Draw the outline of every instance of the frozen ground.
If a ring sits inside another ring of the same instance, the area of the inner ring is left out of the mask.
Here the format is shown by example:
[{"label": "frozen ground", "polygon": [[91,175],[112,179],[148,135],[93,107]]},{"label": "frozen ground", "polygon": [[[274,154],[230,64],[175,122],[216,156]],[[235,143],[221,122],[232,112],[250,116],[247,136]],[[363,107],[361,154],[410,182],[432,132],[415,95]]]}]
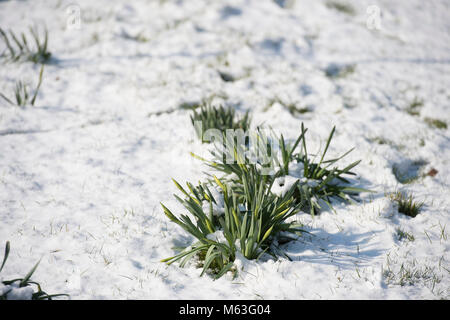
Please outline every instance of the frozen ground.
[{"label": "frozen ground", "polygon": [[[326,5],[326,1],[239,0],[233,1],[182,0],[90,1],[0,1],[0,27],[19,32],[34,24],[48,27],[53,61],[45,67],[44,79],[35,107],[15,108],[0,100],[0,244],[11,241],[11,255],[1,275],[5,280],[24,275],[43,256],[34,277],[48,293],[69,293],[73,299],[448,299],[450,295],[449,214],[450,152],[449,129],[438,129],[426,123],[426,117],[450,123],[450,6],[448,0],[348,1],[354,12]],[[195,182],[205,177],[205,166],[188,156],[190,151],[201,153],[204,149],[194,137],[188,111],[179,109],[181,103],[198,101],[214,95],[242,111],[251,110],[254,126],[263,122],[292,140],[299,133],[301,120],[309,129],[310,146],[318,150],[334,124],[338,127],[330,152],[337,155],[355,146],[355,151],[343,162],[362,159],[356,170],[363,185],[377,191],[374,195],[364,195],[362,204],[336,206],[337,213],[325,212],[313,220],[307,213],[297,217],[312,234],[290,244],[285,248],[294,261],[237,261],[244,268],[234,281],[228,275],[216,281],[206,276],[199,278],[202,269],[169,267],[159,261],[174,254],[173,246],[191,243],[191,237],[164,216],[159,201],[179,213],[179,207],[172,195],[176,190],[170,179]],[[39,68],[31,63],[2,63],[0,70],[0,92],[11,95],[16,79],[36,81]],[[400,214],[384,194],[398,189],[412,192],[418,201],[426,201],[422,213],[413,219]],[[408,184],[400,184],[392,172],[394,166],[404,172],[438,170],[437,175],[421,177]],[[414,241],[398,240],[398,228],[413,235]],[[414,101],[420,101],[418,116],[407,112]],[[79,28],[73,23],[77,12],[82,13]],[[233,77],[233,81],[223,81],[218,71]],[[303,112],[289,113],[288,106],[294,105]],[[425,162],[418,170],[413,165]]]}]

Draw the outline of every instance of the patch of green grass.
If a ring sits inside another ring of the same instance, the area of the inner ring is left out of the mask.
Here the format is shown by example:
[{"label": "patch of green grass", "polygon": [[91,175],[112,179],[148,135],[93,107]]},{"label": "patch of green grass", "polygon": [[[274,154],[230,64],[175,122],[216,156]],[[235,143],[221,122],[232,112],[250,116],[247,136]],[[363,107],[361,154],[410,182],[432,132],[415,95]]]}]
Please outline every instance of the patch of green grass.
[{"label": "patch of green grass", "polygon": [[178,105],[178,109],[185,110],[194,110],[200,107],[202,103],[198,102],[185,102],[187,101],[183,102]]},{"label": "patch of green grass", "polygon": [[269,110],[275,103],[279,103],[280,104],[284,107],[286,107],[283,101],[278,97],[274,97],[274,98],[269,99],[267,104],[264,108],[263,111],[265,112]]},{"label": "patch of green grass", "polygon": [[51,58],[51,54],[48,50],[48,32],[45,28],[43,40],[39,35],[37,28],[29,27],[29,31],[35,44],[34,47],[29,43],[30,41],[22,31],[20,36],[11,31],[7,32],[0,28],[0,35],[4,42],[7,49],[2,53],[1,57],[11,61],[17,61],[21,60],[30,61],[34,63],[39,63],[43,64],[48,62]]},{"label": "patch of green grass", "polygon": [[130,34],[124,30],[123,32],[122,30],[122,37],[126,39],[131,40],[142,43],[149,42],[150,40],[151,39],[144,35],[144,31],[141,31],[136,34]]},{"label": "patch of green grass", "polygon": [[286,107],[291,114],[291,115],[302,114],[308,113],[313,111],[310,108],[306,107],[297,107],[297,105],[293,103],[286,106]]},{"label": "patch of green grass", "polygon": [[412,194],[404,193],[400,191],[397,191],[389,194],[389,199],[393,202],[397,204],[398,212],[406,215],[411,217],[415,217],[419,214],[421,210],[424,205],[424,202],[419,202],[415,200]]},{"label": "patch of green grass", "polygon": [[414,236],[412,234],[405,231],[400,228],[397,228],[396,231],[396,235],[398,240],[400,241],[404,240],[411,241],[411,242],[415,240]]},{"label": "patch of green grass", "polygon": [[371,141],[376,143],[380,145],[386,145],[393,146],[395,145],[392,141],[380,136],[381,137],[376,137],[371,139]]},{"label": "patch of green grass", "polygon": [[328,65],[325,71],[326,76],[333,79],[342,78],[344,78],[354,73],[356,69],[356,65],[352,64],[346,65],[338,65],[333,63],[329,65]]},{"label": "patch of green grass", "polygon": [[424,138],[420,138],[419,141],[419,146],[421,147],[425,146],[426,143]]},{"label": "patch of green grass", "polygon": [[12,105],[23,107],[29,104],[34,106],[36,99],[38,93],[42,82],[43,76],[44,65],[42,65],[40,71],[37,85],[33,93],[29,91],[27,84],[20,80],[16,84],[14,92],[14,98],[11,99],[2,93],[0,93],[0,97]]},{"label": "patch of green grass", "polygon": [[401,144],[397,144],[393,141],[381,136],[376,136],[378,137],[368,138],[368,140],[379,145],[387,145],[397,150],[403,150],[407,147],[406,146]]},{"label": "patch of green grass", "polygon": [[[37,287],[37,291],[32,293],[31,298],[33,300],[51,300],[56,297],[63,296],[69,296],[66,294],[54,294],[50,295],[43,291],[39,283],[31,280],[32,276],[36,270],[40,262],[40,259],[29,272],[25,277],[11,280],[2,280],[1,282],[6,288],[0,296],[0,300],[8,300],[8,294],[16,288],[20,288],[27,287],[33,285]],[[10,250],[10,241],[6,241],[5,250],[3,261],[0,267],[0,272],[2,271],[8,258]]]},{"label": "patch of green grass", "polygon": [[431,127],[433,127],[439,129],[447,129],[447,123],[441,120],[437,119],[429,118],[425,118],[425,122]]},{"label": "patch of green grass", "polygon": [[287,110],[288,110],[291,115],[295,116],[298,114],[304,114],[314,111],[308,107],[298,107],[296,103],[287,103],[278,97],[274,98],[270,99],[267,105],[264,109],[264,111],[266,111],[272,107],[275,103],[279,103],[281,105]]},{"label": "patch of green grass", "polygon": [[308,113],[314,111],[311,108],[307,107],[302,107],[300,108],[296,108],[295,111],[301,114],[303,114]]},{"label": "patch of green grass", "polygon": [[413,116],[419,116],[420,114],[420,108],[422,108],[424,104],[424,102],[423,100],[416,97],[414,99],[409,105],[406,110],[407,113]]},{"label": "patch of green grass", "polygon": [[[434,294],[435,286],[440,283],[443,278],[436,273],[436,268],[425,265],[421,265],[415,260],[402,262],[400,268],[396,267],[394,271],[388,264],[387,269],[383,268],[383,276],[386,281],[388,285],[413,286],[413,285],[422,284],[429,288]],[[388,257],[388,263],[390,264],[390,260]]]},{"label": "patch of green grass", "polygon": [[326,5],[327,7],[352,16],[356,14],[354,7],[349,4],[343,2],[333,1],[327,1]]},{"label": "patch of green grass", "polygon": [[[193,114],[191,116],[191,121],[194,126],[198,137],[204,142],[210,142],[206,140],[204,135],[207,130],[212,129],[216,129],[223,132],[228,129],[241,129],[245,131],[249,129],[251,120],[247,111],[243,117],[238,117],[234,108],[231,107],[227,108],[220,106],[216,107],[205,101],[200,107],[193,110]],[[202,124],[199,126],[196,124]]]}]

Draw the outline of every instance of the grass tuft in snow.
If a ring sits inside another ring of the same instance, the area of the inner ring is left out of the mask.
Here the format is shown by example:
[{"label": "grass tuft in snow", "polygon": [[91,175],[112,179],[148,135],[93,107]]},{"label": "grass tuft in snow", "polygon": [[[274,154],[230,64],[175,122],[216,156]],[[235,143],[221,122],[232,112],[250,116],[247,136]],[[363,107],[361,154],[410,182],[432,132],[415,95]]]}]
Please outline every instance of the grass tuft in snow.
[{"label": "grass tuft in snow", "polygon": [[29,92],[28,86],[29,85],[20,80],[17,82],[14,91],[14,98],[10,99],[7,96],[0,92],[0,97],[2,98],[10,104],[16,106],[23,107],[29,104],[34,106],[36,99],[38,93],[42,82],[44,67],[42,64],[40,71],[37,85],[34,92]]},{"label": "grass tuft in snow", "polygon": [[387,145],[393,148],[393,149],[400,150],[398,151],[405,149],[405,146],[401,144],[398,144],[393,141],[381,136],[376,136],[378,137],[370,138],[368,140],[379,145]]},{"label": "grass tuft in snow", "polygon": [[[6,45],[6,49],[0,56],[14,62],[19,60],[30,61],[34,63],[41,63],[43,64],[48,62],[52,54],[48,50],[48,32],[45,28],[43,38],[40,37],[36,27],[28,27],[33,40],[27,39],[26,35],[22,32],[20,36],[11,31],[7,32],[0,28],[0,35]],[[29,43],[34,40],[34,47]]]},{"label": "grass tuft in snow", "polygon": [[[204,142],[208,142],[203,135],[208,129],[216,129],[223,132],[228,129],[240,129],[247,131],[250,126],[250,119],[249,114],[247,111],[244,116],[240,118],[237,116],[234,108],[226,108],[222,106],[217,107],[208,102],[204,102],[199,108],[193,110],[193,114],[191,116],[191,121],[195,128],[198,137]],[[196,122],[201,122],[201,127],[196,126]]]},{"label": "grass tuft in snow", "polygon": [[396,191],[396,192],[389,194],[389,199],[393,202],[397,204],[398,208],[398,212],[406,215],[412,217],[416,217],[420,212],[424,204],[424,202],[419,202],[414,200],[413,195],[411,194],[404,193],[400,191]]},{"label": "grass tuft in snow", "polygon": [[400,228],[397,228],[396,231],[396,235],[398,240],[401,241],[406,240],[411,242],[415,240],[415,238],[412,234],[407,232]]},{"label": "grass tuft in snow", "polygon": [[352,16],[356,14],[356,12],[354,8],[349,4],[343,2],[333,1],[329,1],[325,3],[327,7]]},{"label": "grass tuft in snow", "polygon": [[307,106],[303,107],[298,106],[295,102],[290,103],[283,101],[280,97],[276,96],[275,97],[269,100],[267,105],[264,107],[264,111],[266,111],[270,109],[275,103],[279,103],[282,106],[293,116],[295,116],[299,114],[305,114],[313,111],[314,110]]},{"label": "grass tuft in snow", "polygon": [[441,120],[437,119],[429,118],[425,118],[425,122],[431,127],[433,127],[439,129],[447,129],[447,123]]},{"label": "grass tuft in snow", "polygon": [[326,67],[325,72],[326,76],[333,79],[344,78],[354,73],[356,69],[356,65],[352,64],[344,65],[340,65],[333,63],[331,63]]},{"label": "grass tuft in snow", "polygon": [[181,102],[178,106],[178,109],[183,110],[193,110],[199,108],[201,105],[202,104],[198,102],[194,102],[184,101],[185,102]]},{"label": "grass tuft in snow", "polygon": [[285,220],[298,212],[300,205],[295,205],[292,197],[295,187],[281,197],[275,195],[270,192],[270,186],[264,182],[261,175],[252,167],[243,174],[243,188],[235,188],[214,176],[213,186],[219,190],[223,197],[223,211],[218,215],[212,207],[218,203],[205,183],[194,189],[193,184],[187,183],[189,193],[178,182],[174,181],[178,189],[184,194],[185,198],[176,197],[189,212],[193,220],[187,215],[182,215],[178,218],[166,207],[162,204],[163,209],[167,217],[199,240],[178,254],[162,261],[170,264],[178,260],[182,268],[189,260],[195,256],[203,259],[203,267],[202,276],[208,269],[213,271],[215,278],[219,278],[232,269],[234,261],[238,252],[247,259],[258,259],[266,252],[274,257],[287,256],[276,244],[275,239],[283,233],[285,239],[287,234],[301,234],[300,226]]},{"label": "grass tuft in snow", "polygon": [[[441,282],[442,278],[437,272],[436,268],[426,265],[420,265],[416,259],[411,260],[413,261],[407,261],[401,264],[399,268],[391,268],[388,263],[387,268],[383,270],[383,276],[385,280],[388,285],[413,286],[422,283],[434,293],[437,284]],[[389,258],[388,261],[389,264]]]},{"label": "grass tuft in snow", "polygon": [[122,30],[122,32],[121,36],[126,39],[134,41],[141,43],[145,43],[150,41],[151,39],[144,34],[144,30],[142,30],[135,34],[131,34],[126,31],[127,30]]},{"label": "grass tuft in snow", "polygon": [[[26,300],[24,299],[33,300],[52,300],[52,298],[57,297],[64,296],[68,297],[70,295],[64,294],[54,294],[50,295],[43,291],[39,283],[31,280],[32,276],[36,270],[40,262],[40,259],[34,266],[27,274],[24,278],[18,278],[11,280],[2,280],[0,286],[0,300],[17,299]],[[5,249],[3,261],[0,267],[0,272],[2,271],[8,258],[10,250],[10,242],[6,241]],[[36,285],[37,291],[33,290],[30,285]]]},{"label": "grass tuft in snow", "polygon": [[407,113],[413,116],[419,116],[420,114],[420,110],[423,106],[424,105],[424,101],[423,100],[416,97],[414,99],[409,105],[406,110]]}]

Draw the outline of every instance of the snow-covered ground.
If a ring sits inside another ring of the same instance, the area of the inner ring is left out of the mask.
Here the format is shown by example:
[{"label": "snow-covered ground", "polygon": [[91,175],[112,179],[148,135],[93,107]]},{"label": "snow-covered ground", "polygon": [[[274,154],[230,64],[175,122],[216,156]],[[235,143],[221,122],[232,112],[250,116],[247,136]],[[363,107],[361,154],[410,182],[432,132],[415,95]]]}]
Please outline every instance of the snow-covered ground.
[{"label": "snow-covered ground", "polygon": [[[8,239],[11,243],[11,254],[0,276],[5,280],[25,275],[42,256],[42,260],[33,278],[49,293],[69,293],[72,299],[446,299],[450,297],[449,213],[450,153],[449,129],[439,129],[426,122],[427,117],[450,123],[450,3],[446,0],[372,0],[368,1],[254,0],[213,1],[203,0],[68,1],[62,0],[0,1],[0,28],[26,32],[29,25],[47,26],[52,62],[45,66],[43,82],[34,107],[15,108],[0,100],[0,249]],[[243,112],[251,110],[254,126],[264,123],[291,140],[299,134],[302,120],[308,129],[310,149],[319,150],[334,124],[338,127],[329,151],[331,156],[356,148],[342,163],[363,159],[355,170],[363,185],[377,192],[363,195],[363,203],[336,206],[336,213],[326,211],[314,218],[305,213],[296,217],[311,234],[285,246],[293,260],[235,261],[242,269],[234,281],[229,274],[215,281],[193,266],[182,269],[175,264],[167,266],[159,260],[175,255],[174,246],[188,245],[193,238],[165,217],[160,202],[179,214],[182,209],[171,194],[178,192],[170,179],[195,182],[205,179],[205,165],[189,156],[191,151],[201,154],[205,149],[195,137],[187,111],[178,107],[183,103],[195,102],[213,96]],[[15,82],[21,79],[36,82],[40,66],[30,63],[2,63],[0,67],[0,92],[12,97]],[[426,201],[422,211],[415,219],[402,215],[384,194],[396,190],[411,191],[418,201]],[[437,175],[421,177],[408,184],[399,184],[392,170],[411,171],[420,162],[419,175],[436,169]],[[398,240],[398,229],[412,234],[415,240]],[[295,105],[304,112],[289,113],[289,105]],[[343,9],[330,3],[347,3],[352,10]],[[418,106],[416,115],[407,112],[415,101]],[[232,76],[234,81],[224,81],[218,72]]]}]

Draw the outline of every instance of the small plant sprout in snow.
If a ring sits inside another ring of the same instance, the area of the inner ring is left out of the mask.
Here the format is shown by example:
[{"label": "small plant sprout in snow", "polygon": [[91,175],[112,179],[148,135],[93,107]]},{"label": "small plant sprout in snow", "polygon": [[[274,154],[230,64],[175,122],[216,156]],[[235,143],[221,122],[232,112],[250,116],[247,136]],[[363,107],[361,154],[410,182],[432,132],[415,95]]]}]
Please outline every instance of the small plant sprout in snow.
[{"label": "small plant sprout in snow", "polygon": [[250,125],[250,120],[248,112],[240,119],[236,114],[234,108],[226,108],[222,106],[216,107],[211,105],[210,103],[205,102],[200,106],[199,110],[193,110],[193,114],[191,116],[191,121],[195,128],[198,137],[204,142],[209,142],[204,135],[207,130],[214,129],[221,131],[225,131],[227,129],[240,129],[247,131]]},{"label": "small plant sprout in snow", "polygon": [[406,111],[409,114],[413,116],[419,116],[420,114],[420,108],[422,108],[424,104],[424,101],[416,97],[414,99],[409,105]]},{"label": "small plant sprout in snow", "polygon": [[447,123],[439,119],[427,118],[425,118],[425,121],[429,126],[434,127],[438,129],[447,129]]},{"label": "small plant sprout in snow", "polygon": [[44,39],[40,38],[37,28],[29,27],[29,30],[34,42],[34,46],[30,43],[31,41],[23,33],[19,36],[11,31],[7,32],[0,28],[0,34],[6,46],[6,49],[0,56],[12,61],[17,61],[21,60],[30,61],[34,63],[39,63],[43,64],[48,62],[52,54],[48,50],[48,32],[46,28],[44,31]]},{"label": "small plant sprout in snow", "polygon": [[[56,294],[50,295],[43,291],[40,284],[30,279],[36,270],[40,262],[40,259],[24,278],[19,278],[11,280],[1,280],[0,285],[0,300],[20,299],[21,300],[52,300],[52,298],[62,296],[69,296],[66,294]],[[8,258],[10,250],[10,241],[6,242],[6,243],[3,261],[0,267],[0,272],[2,271]],[[32,285],[36,285],[37,291],[35,292],[31,286]]]},{"label": "small plant sprout in snow", "polygon": [[408,216],[412,217],[416,217],[420,212],[424,204],[424,202],[419,202],[415,201],[412,194],[410,194],[404,193],[400,191],[396,191],[396,192],[389,194],[389,196],[390,200],[397,204],[399,214],[400,213],[402,213]]},{"label": "small plant sprout in snow", "polygon": [[42,64],[39,75],[38,83],[34,92],[31,97],[31,92],[28,91],[28,85],[20,80],[16,83],[16,86],[14,92],[14,98],[11,99],[2,93],[0,93],[0,97],[12,105],[23,107],[29,104],[34,106],[36,99],[38,93],[42,82],[44,66]]},{"label": "small plant sprout in snow", "polygon": [[415,240],[415,238],[412,234],[407,232],[400,228],[397,228],[396,231],[396,235],[398,240],[400,241],[404,240],[411,241],[411,242]]}]

